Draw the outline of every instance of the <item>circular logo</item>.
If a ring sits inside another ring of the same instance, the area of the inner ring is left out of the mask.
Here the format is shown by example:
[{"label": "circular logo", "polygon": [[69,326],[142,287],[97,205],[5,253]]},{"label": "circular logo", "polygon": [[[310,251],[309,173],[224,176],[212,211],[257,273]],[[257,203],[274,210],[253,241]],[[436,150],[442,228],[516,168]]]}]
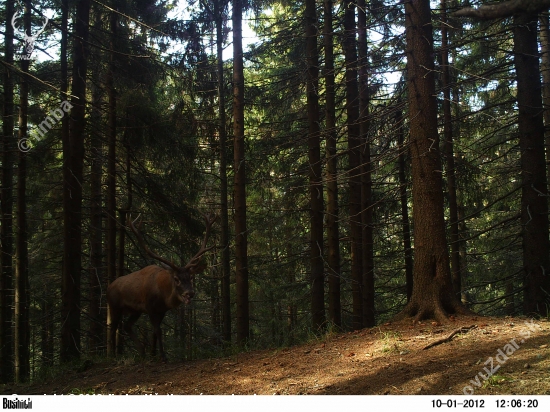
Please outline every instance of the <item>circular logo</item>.
[{"label": "circular logo", "polygon": [[30,140],[27,138],[23,138],[18,141],[18,147],[20,151],[25,153],[31,150]]}]

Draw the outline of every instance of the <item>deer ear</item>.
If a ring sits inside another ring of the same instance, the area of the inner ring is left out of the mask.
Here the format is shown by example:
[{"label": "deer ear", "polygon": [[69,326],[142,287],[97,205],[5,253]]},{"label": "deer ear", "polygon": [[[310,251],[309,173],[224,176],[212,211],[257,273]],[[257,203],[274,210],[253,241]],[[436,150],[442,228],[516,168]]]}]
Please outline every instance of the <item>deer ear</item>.
[{"label": "deer ear", "polygon": [[202,262],[198,264],[198,265],[193,267],[189,270],[192,275],[197,274],[202,272],[207,268],[207,264]]},{"label": "deer ear", "polygon": [[181,284],[181,280],[179,278],[176,274],[171,275],[173,276],[174,280],[176,285],[179,286]]}]

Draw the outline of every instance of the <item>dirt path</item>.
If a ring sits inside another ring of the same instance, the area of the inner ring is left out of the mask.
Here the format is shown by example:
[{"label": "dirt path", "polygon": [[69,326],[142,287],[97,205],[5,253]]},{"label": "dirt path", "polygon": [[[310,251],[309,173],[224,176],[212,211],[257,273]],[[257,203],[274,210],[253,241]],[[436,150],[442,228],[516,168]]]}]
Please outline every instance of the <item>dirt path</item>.
[{"label": "dirt path", "polygon": [[[525,318],[467,318],[457,319],[444,326],[428,322],[413,325],[409,323],[389,324],[356,332],[330,336],[323,341],[277,350],[254,351],[227,358],[165,364],[148,361],[128,365],[107,363],[94,365],[84,372],[67,373],[47,383],[23,387],[5,386],[0,388],[3,394],[37,394],[97,393],[132,394],[407,394],[460,394],[473,392],[477,394],[550,394],[550,321],[532,321]],[[448,342],[423,350],[429,344],[447,337],[458,328],[475,326],[464,334],[458,333]]]}]

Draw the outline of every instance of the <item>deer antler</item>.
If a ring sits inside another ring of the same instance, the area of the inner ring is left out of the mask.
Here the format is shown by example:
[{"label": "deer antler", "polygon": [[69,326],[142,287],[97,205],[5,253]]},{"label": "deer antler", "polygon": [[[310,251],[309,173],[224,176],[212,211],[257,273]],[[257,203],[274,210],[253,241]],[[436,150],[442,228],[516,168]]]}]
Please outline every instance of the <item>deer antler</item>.
[{"label": "deer antler", "polygon": [[[13,14],[12,18],[11,23],[14,30],[21,32],[20,27],[16,25],[16,19],[20,17],[22,13],[18,11],[17,11]],[[22,33],[24,33],[26,37],[27,35],[27,33],[23,31]]]},{"label": "deer antler", "polygon": [[[129,215],[128,220],[128,225],[133,232],[136,236],[140,245],[146,252],[149,256],[167,265],[171,268],[176,271],[181,269],[170,261],[162,257],[150,250],[150,249],[146,244],[142,236],[139,232],[135,227],[134,224],[140,217],[139,215],[133,222]],[[139,221],[138,228],[141,226],[142,221]]]},{"label": "deer antler", "polygon": [[198,265],[203,254],[216,247],[215,246],[207,247],[206,246],[210,233],[211,227],[216,220],[217,220],[218,216],[214,214],[215,215],[207,214],[209,215],[204,214],[203,216],[206,224],[206,229],[203,241],[200,249],[195,256],[190,259],[188,263],[184,267],[185,269],[189,269],[194,267]]},{"label": "deer antler", "polygon": [[48,17],[47,16],[43,16],[44,18],[44,23],[42,27],[34,36],[34,38],[37,38],[44,30],[46,26],[49,21]]}]

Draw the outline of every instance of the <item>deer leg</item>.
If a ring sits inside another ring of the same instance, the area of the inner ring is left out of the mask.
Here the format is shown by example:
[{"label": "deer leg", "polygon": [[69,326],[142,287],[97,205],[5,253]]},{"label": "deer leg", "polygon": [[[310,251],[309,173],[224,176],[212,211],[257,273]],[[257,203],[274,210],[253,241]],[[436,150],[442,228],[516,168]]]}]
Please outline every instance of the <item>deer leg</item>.
[{"label": "deer leg", "polygon": [[116,357],[117,353],[117,343],[116,339],[117,335],[117,330],[120,324],[121,318],[121,314],[110,307],[110,324],[109,337],[110,341],[109,342],[109,346],[112,356]]},{"label": "deer leg", "polygon": [[153,326],[153,356],[156,349],[156,343],[158,339],[160,353],[163,363],[167,360],[164,352],[162,338],[162,332],[160,326],[165,314],[163,313],[160,314],[156,313],[149,313],[150,319]]},{"label": "deer leg", "polygon": [[125,331],[130,337],[134,343],[141,356],[143,357],[144,355],[145,350],[143,345],[139,340],[135,334],[133,330],[133,326],[139,318],[141,314],[142,313],[134,313],[128,318],[124,325],[124,329]]}]

